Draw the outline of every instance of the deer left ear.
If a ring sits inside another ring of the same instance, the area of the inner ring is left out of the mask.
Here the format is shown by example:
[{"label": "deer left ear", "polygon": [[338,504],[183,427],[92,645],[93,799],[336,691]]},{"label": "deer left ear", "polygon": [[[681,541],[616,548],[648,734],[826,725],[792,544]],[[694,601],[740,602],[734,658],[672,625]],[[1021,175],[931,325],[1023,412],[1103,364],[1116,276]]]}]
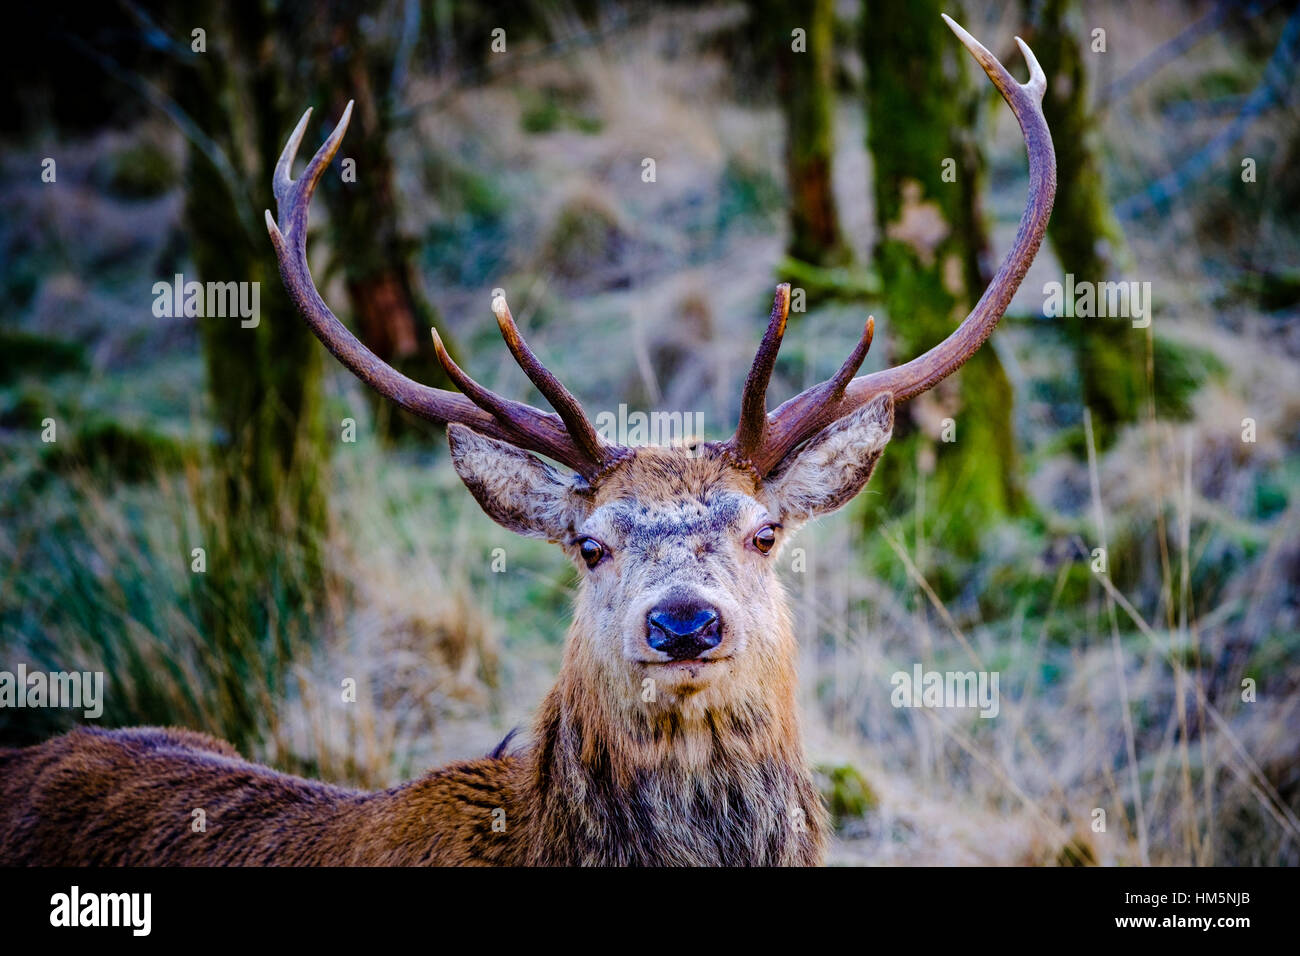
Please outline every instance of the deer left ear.
[{"label": "deer left ear", "polygon": [[867,482],[892,434],[894,407],[892,395],[886,392],[829,426],[785,461],[765,481],[766,492],[776,511],[787,522],[796,523],[834,511],[847,503],[860,492]]},{"label": "deer left ear", "polygon": [[532,454],[500,441],[483,436],[460,424],[452,424],[447,427],[453,467],[485,512],[500,525],[522,535],[556,541],[568,539],[582,515],[584,501],[578,490],[586,484],[577,476],[567,478]]}]

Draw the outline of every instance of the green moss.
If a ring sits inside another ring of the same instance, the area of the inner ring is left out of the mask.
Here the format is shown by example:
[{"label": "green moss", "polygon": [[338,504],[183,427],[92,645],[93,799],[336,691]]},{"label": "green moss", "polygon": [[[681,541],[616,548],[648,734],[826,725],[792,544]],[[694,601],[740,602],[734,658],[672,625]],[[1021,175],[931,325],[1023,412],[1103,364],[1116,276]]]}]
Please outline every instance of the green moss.
[{"label": "green moss", "polygon": [[40,429],[42,420],[53,415],[56,403],[44,389],[38,390],[26,390],[14,397],[12,404],[6,404],[0,415],[0,425],[6,428],[29,429]]},{"label": "green moss", "polygon": [[[807,307],[811,309],[828,300],[873,301],[878,299],[882,290],[879,278],[874,269],[849,266],[827,268],[818,266],[786,256],[779,265],[777,271],[782,278],[805,291],[808,298]],[[797,318],[797,314],[792,314],[792,318]]]},{"label": "green moss", "polygon": [[565,95],[562,91],[549,88],[540,91],[530,90],[523,91],[524,103],[520,118],[521,129],[532,134],[544,134],[568,128],[590,135],[598,134],[605,127],[600,118],[581,111],[573,101],[574,97]]},{"label": "green moss", "polygon": [[79,343],[51,338],[14,330],[0,329],[0,384],[10,384],[24,374],[44,378],[61,373],[84,370],[87,366],[84,346]]},{"label": "green moss", "polygon": [[521,126],[527,133],[547,133],[559,129],[562,119],[562,112],[556,97],[529,91],[528,101],[522,111],[520,119]]},{"label": "green moss", "polygon": [[[1077,356],[1082,364],[1078,369],[1084,392],[1089,395],[1085,405],[1092,411],[1094,440],[1099,451],[1105,451],[1113,445],[1123,425],[1137,420],[1145,414],[1150,389],[1158,418],[1184,422],[1192,417],[1192,397],[1206,381],[1227,374],[1224,364],[1209,351],[1156,336],[1151,341],[1152,368],[1149,381],[1145,362],[1146,343],[1131,337],[1143,334],[1141,330],[1130,330],[1126,325],[1114,328],[1112,333],[1090,334],[1076,339]],[[1053,442],[1081,459],[1087,455],[1087,436],[1083,427],[1070,427],[1057,434]],[[1089,389],[1087,381],[1104,381],[1108,384],[1103,391]]]},{"label": "green moss", "polygon": [[175,440],[147,429],[132,429],[115,422],[96,422],[50,445],[45,457],[46,465],[59,473],[81,468],[112,475],[119,480],[130,482],[143,481],[160,471],[178,468],[184,460],[185,448]]},{"label": "green moss", "polygon": [[[1031,549],[1024,547],[1017,550],[1015,557],[982,570],[977,588],[980,619],[987,621],[1002,621],[1014,613],[1018,607],[1024,607],[1029,615],[1036,618],[1046,615],[1056,594],[1056,608],[1081,606],[1094,586],[1094,577],[1085,561],[1071,561],[1063,571],[1058,567],[1043,569],[1035,561],[1024,558]],[[1058,578],[1061,574],[1060,591],[1057,595]]]},{"label": "green moss", "polygon": [[1207,350],[1174,342],[1157,336],[1153,344],[1154,385],[1157,416],[1163,418],[1190,419],[1192,411],[1190,401],[1193,394],[1207,380],[1224,376],[1227,369],[1219,358]]},{"label": "green moss", "polygon": [[[787,225],[787,254],[797,260],[828,267],[847,264],[852,254],[843,237],[833,187],[832,169],[835,157],[834,115],[837,62],[834,1],[825,0],[797,3],[790,0],[752,0],[745,44],[764,67],[762,83],[772,83],[777,104],[782,111]],[[796,50],[793,30],[800,29],[803,46]]]},{"label": "green moss", "polygon": [[878,806],[879,802],[877,795],[866,779],[853,765],[847,764],[820,764],[815,769],[822,793],[836,828],[841,828],[848,822],[861,819]]},{"label": "green moss", "polygon": [[1300,269],[1280,269],[1272,272],[1253,272],[1240,276],[1233,280],[1235,290],[1257,300],[1261,309],[1272,312],[1294,307],[1300,300]]},{"label": "green moss", "polygon": [[136,200],[153,198],[164,194],[176,186],[179,180],[179,172],[171,157],[161,146],[148,140],[142,141],[110,155],[99,170],[93,175],[109,193],[120,198]]},{"label": "green moss", "polygon": [[1275,476],[1267,474],[1257,476],[1254,490],[1253,511],[1252,517],[1256,520],[1266,521],[1285,511],[1289,498],[1288,488]]}]

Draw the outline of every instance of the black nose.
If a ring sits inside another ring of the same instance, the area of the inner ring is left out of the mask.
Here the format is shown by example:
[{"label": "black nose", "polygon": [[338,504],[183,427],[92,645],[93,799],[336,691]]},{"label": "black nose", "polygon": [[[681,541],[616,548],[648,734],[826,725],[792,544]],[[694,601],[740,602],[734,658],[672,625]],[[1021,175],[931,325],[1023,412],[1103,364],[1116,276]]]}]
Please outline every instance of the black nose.
[{"label": "black nose", "polygon": [[721,642],[721,631],[719,615],[715,609],[702,603],[690,602],[667,605],[651,611],[647,619],[648,628],[647,643],[652,649],[666,653],[673,661],[694,659]]}]

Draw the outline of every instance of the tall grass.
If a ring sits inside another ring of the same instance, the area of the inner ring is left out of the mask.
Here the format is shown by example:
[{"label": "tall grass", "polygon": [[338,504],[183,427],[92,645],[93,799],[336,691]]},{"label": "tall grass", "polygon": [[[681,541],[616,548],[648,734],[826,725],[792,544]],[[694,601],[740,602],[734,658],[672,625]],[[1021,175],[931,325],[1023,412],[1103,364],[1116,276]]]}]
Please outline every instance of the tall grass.
[{"label": "tall grass", "polygon": [[[156,470],[143,482],[126,484],[89,467],[40,483],[16,481],[5,526],[6,546],[0,559],[0,656],[9,670],[22,661],[29,669],[103,671],[107,690],[101,725],[170,724],[208,732],[232,742],[245,753],[309,774],[368,784],[388,782],[429,750],[419,737],[429,733],[453,701],[487,704],[498,671],[493,624],[467,597],[462,582],[447,581],[445,558],[409,551],[411,529],[401,521],[405,506],[375,492],[383,469],[372,459],[345,476],[354,491],[339,494],[340,512],[326,543],[324,580],[306,580],[322,543],[299,555],[291,538],[256,522],[224,522],[212,492],[229,477],[208,463],[190,459],[181,471]],[[77,724],[81,713],[51,708],[12,710],[0,710],[0,733],[11,743],[33,742]],[[436,543],[440,537],[424,526],[416,533]],[[375,541],[382,540],[386,554],[376,557]]]}]

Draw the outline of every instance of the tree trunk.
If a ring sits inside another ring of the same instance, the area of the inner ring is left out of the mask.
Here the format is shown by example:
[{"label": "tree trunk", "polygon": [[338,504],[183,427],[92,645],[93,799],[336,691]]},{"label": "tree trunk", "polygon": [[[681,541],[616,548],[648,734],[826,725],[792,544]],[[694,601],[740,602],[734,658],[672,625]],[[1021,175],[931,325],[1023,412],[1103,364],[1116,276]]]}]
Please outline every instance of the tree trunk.
[{"label": "tree trunk", "polygon": [[222,7],[221,14],[207,17],[210,52],[178,82],[178,100],[235,166],[237,196],[205,150],[191,147],[185,213],[193,258],[203,281],[258,281],[260,313],[256,327],[246,329],[238,318],[205,317],[201,324],[212,404],[227,463],[243,479],[233,498],[270,520],[276,528],[316,535],[324,530],[325,504],[322,468],[326,449],[318,420],[320,356],[314,340],[284,291],[272,250],[255,215],[250,226],[237,212],[242,208],[257,211],[270,204],[271,182],[276,160],[296,117],[286,101],[283,72],[268,38],[275,27],[262,4],[251,2]]},{"label": "tree trunk", "polygon": [[[384,4],[331,3],[319,36],[320,46],[315,61],[327,65],[315,82],[333,118],[340,115],[349,98],[356,100],[351,128],[341,153],[355,162],[355,181],[328,176],[321,186],[332,208],[329,224],[333,247],[338,251],[358,336],[379,357],[412,378],[434,387],[454,388],[437,361],[429,331],[437,322],[437,312],[422,290],[413,259],[418,243],[402,232],[394,162],[388,143],[396,104],[392,79],[402,26],[395,22],[363,30],[359,22],[363,14],[379,22],[385,17]],[[435,426],[392,407],[388,402],[370,392],[381,434],[390,438],[412,429],[421,434],[436,434]],[[454,356],[452,338],[445,327],[438,330]],[[401,5],[388,5],[390,17]]]},{"label": "tree trunk", "polygon": [[794,3],[787,0],[756,0],[751,5],[751,31],[764,50],[768,51],[776,75],[776,90],[785,122],[785,161],[790,198],[788,212],[790,234],[787,251],[792,258],[820,266],[843,265],[850,253],[843,239],[833,192],[832,174],[834,150],[834,0],[813,0],[809,3]]},{"label": "tree trunk", "polygon": [[[885,340],[892,344],[891,363],[908,361],[943,340],[966,314],[988,282],[987,237],[979,202],[984,176],[983,161],[973,136],[980,92],[972,85],[965,52],[938,15],[953,8],[932,0],[915,0],[906,4],[871,5],[862,25],[867,83],[868,146],[873,160],[878,234],[875,256],[883,288]],[[897,506],[913,498],[915,481],[927,480],[928,525],[942,524],[944,548],[958,556],[974,556],[981,530],[1024,506],[1016,481],[1011,386],[994,350],[987,344],[955,375],[909,406],[910,415],[900,416],[887,465],[876,480]],[[916,475],[914,469],[929,470],[932,462],[933,476]]]},{"label": "tree trunk", "polygon": [[[1128,259],[1123,236],[1107,197],[1097,152],[1095,123],[1091,108],[1085,54],[1080,37],[1085,34],[1085,25],[1073,0],[1024,0],[1024,13],[1028,26],[1027,38],[1046,74],[1048,87],[1042,107],[1056,147],[1058,191],[1047,235],[1064,273],[1073,273],[1076,281],[1098,283],[1115,278]],[[1145,332],[1132,328],[1130,318],[1063,317],[1076,358],[1082,404],[1091,410],[1097,442],[1106,446],[1114,436],[1116,425],[1135,420],[1145,397]]]},{"label": "tree trunk", "polygon": [[[260,220],[262,208],[273,207],[272,176],[279,151],[297,119],[297,108],[287,102],[285,71],[271,38],[282,34],[267,6],[251,1],[209,6],[193,19],[207,31],[208,51],[178,69],[174,89],[179,104],[229,161],[226,176],[210,150],[191,145],[186,177],[185,224],[200,281],[258,283],[257,325],[245,328],[239,316],[201,318],[200,326],[215,433],[215,484],[200,489],[201,543],[207,554],[208,573],[195,576],[194,594],[207,647],[206,664],[216,673],[223,704],[222,733],[247,744],[265,724],[264,701],[256,692],[286,659],[291,633],[309,615],[323,582],[322,542],[327,528],[326,484],[328,449],[319,412],[320,348],[285,293],[270,243]],[[317,122],[307,132],[305,147],[312,151],[321,128]],[[263,669],[261,678],[250,679],[249,668]]]}]

